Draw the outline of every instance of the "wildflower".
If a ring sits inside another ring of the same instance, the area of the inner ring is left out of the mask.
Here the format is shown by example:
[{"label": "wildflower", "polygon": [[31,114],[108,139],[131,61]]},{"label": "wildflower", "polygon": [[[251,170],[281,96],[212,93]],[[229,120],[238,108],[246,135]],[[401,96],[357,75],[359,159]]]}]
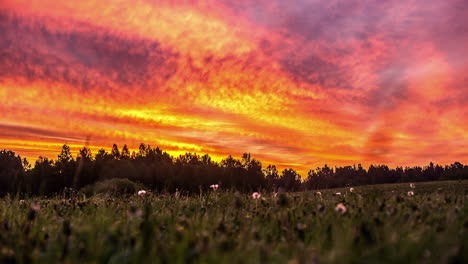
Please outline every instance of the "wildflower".
[{"label": "wildflower", "polygon": [[25,203],[25,200],[19,200],[19,204],[22,205],[26,204]]},{"label": "wildflower", "polygon": [[148,193],[144,190],[140,190],[136,193],[140,196],[143,196],[147,194]]},{"label": "wildflower", "polygon": [[411,183],[409,184],[410,188],[414,189],[415,188],[415,184],[413,183]]},{"label": "wildflower", "polygon": [[257,192],[254,192],[252,195],[253,199],[259,199],[261,196],[261,194]]},{"label": "wildflower", "polygon": [[316,194],[320,196],[323,194],[319,191],[317,191]]},{"label": "wildflower", "polygon": [[341,196],[341,192],[338,192],[334,194],[337,196]]},{"label": "wildflower", "polygon": [[410,191],[406,194],[409,196],[413,196],[414,194],[414,192],[412,191]]},{"label": "wildflower", "polygon": [[352,186],[349,190],[352,194],[355,190]]},{"label": "wildflower", "polygon": [[40,209],[40,205],[37,201],[33,201],[35,202],[31,203],[31,209],[34,211],[39,211]]},{"label": "wildflower", "polygon": [[219,187],[219,185],[218,184],[214,184],[209,187],[214,191],[216,191]]},{"label": "wildflower", "polygon": [[346,213],[347,209],[343,203],[339,203],[335,208],[335,211],[340,213],[342,214]]}]

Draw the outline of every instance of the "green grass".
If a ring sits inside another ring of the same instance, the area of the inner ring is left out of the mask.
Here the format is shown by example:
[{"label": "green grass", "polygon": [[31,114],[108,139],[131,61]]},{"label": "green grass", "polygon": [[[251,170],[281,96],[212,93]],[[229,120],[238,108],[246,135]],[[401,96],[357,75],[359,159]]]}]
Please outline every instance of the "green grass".
[{"label": "green grass", "polygon": [[[155,195],[122,197],[100,196],[62,200],[58,197],[51,199],[36,199],[41,208],[35,212],[30,206],[34,199],[26,199],[24,203],[16,199],[4,198],[0,200],[0,263],[230,263],[468,263],[468,181],[416,183],[415,196],[409,197],[406,193],[411,190],[408,184],[381,185],[356,187],[352,194],[347,188],[321,191],[321,197],[314,192],[294,193],[283,195],[264,194],[261,199],[255,200],[249,195],[223,191],[213,192],[199,196]],[[335,206],[342,202],[348,210],[343,214],[335,211]],[[341,196],[332,195],[341,191]]]}]

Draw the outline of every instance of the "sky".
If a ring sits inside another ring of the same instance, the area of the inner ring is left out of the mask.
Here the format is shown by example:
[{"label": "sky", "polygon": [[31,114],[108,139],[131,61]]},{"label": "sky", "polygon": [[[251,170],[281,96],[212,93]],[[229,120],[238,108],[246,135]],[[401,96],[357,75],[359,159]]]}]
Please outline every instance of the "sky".
[{"label": "sky", "polygon": [[143,142],[163,149],[175,156],[187,152],[206,153],[219,160],[230,155],[239,156],[246,151],[266,164],[291,167],[303,173],[322,164],[337,166],[357,164],[425,165],[432,161],[441,164],[468,161],[468,2],[464,0],[337,0],[223,0],[217,1],[93,0],[72,1],[54,0],[2,0],[0,9],[0,149],[10,149],[32,161],[40,155],[55,158],[65,142],[75,151],[86,143],[94,152],[103,147],[109,151],[113,143],[135,149]]}]

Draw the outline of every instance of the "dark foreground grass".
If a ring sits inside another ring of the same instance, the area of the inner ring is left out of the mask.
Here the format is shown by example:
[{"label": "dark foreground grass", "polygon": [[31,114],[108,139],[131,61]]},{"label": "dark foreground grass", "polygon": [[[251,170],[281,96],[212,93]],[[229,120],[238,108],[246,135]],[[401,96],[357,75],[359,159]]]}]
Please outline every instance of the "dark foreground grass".
[{"label": "dark foreground grass", "polygon": [[[250,195],[219,191],[199,196],[157,195],[135,196],[123,198],[108,196],[82,197],[70,199],[28,199],[23,202],[17,199],[4,198],[0,200],[0,263],[244,263],[468,263],[468,182],[439,182],[435,183],[417,183],[414,190],[407,184],[356,187],[352,194],[348,189],[322,190],[320,196],[314,192],[281,195],[263,194],[262,199],[254,200]],[[335,211],[335,206],[342,202],[346,208],[345,213]],[[414,196],[406,195],[412,189]],[[341,191],[340,197],[334,194]]]}]

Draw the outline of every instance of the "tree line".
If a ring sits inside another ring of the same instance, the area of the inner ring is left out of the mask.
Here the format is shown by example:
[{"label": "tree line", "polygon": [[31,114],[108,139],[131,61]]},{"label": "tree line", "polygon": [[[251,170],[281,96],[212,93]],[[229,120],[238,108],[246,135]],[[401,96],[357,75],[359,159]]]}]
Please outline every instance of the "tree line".
[{"label": "tree line", "polygon": [[115,143],[110,152],[103,149],[94,154],[84,146],[74,158],[68,145],[63,145],[62,150],[55,160],[40,156],[33,166],[25,159],[8,150],[0,150],[0,194],[15,194],[46,195],[60,193],[67,188],[79,189],[108,179],[127,179],[142,184],[148,188],[159,192],[163,191],[172,192],[178,190],[192,193],[206,190],[211,184],[219,184],[224,189],[233,189],[241,191],[267,190],[274,191],[281,189],[288,191],[297,191],[374,184],[468,179],[468,166],[458,162],[443,166],[431,163],[427,166],[402,167],[390,168],[385,165],[370,165],[368,169],[363,168],[361,164],[341,167],[330,167],[326,165],[309,171],[307,177],[303,178],[298,172],[291,168],[286,168],[280,172],[275,165],[262,166],[261,162],[245,152],[239,160],[230,156],[217,163],[208,155],[200,155],[193,153],[186,153],[177,157],[173,157],[158,147],[154,148],[142,143],[137,151],[130,152],[126,145],[120,150]]}]

